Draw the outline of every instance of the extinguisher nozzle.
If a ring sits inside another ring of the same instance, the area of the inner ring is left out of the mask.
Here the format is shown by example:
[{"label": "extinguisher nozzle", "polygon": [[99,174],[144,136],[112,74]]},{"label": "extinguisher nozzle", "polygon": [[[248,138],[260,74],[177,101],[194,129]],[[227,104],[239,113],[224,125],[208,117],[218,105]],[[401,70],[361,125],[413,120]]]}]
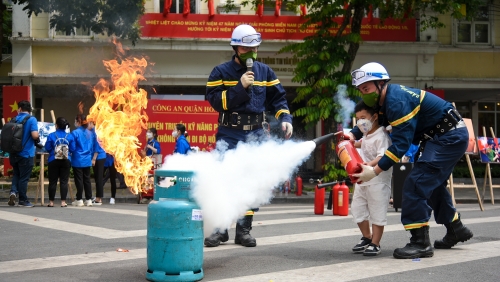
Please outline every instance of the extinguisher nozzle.
[{"label": "extinguisher nozzle", "polygon": [[326,142],[330,139],[332,139],[335,135],[335,133],[332,133],[322,136],[319,137],[312,140],[312,141],[316,143],[316,146],[320,145]]}]

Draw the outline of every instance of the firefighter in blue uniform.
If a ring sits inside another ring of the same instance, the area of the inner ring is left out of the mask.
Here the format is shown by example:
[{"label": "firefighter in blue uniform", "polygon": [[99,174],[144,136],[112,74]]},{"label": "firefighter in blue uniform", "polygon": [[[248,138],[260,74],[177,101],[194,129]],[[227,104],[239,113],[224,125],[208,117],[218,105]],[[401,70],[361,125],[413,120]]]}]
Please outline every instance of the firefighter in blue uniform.
[{"label": "firefighter in blue uniform", "polygon": [[[276,119],[281,121],[282,129],[285,133],[285,138],[290,138],[293,131],[292,120],[285,96],[285,91],[272,69],[263,63],[256,61],[258,48],[261,43],[261,36],[251,25],[239,25],[233,31],[230,44],[235,52],[231,60],[215,67],[209,77],[206,90],[206,98],[214,109],[219,112],[218,129],[216,136],[217,141],[225,141],[228,145],[228,149],[234,149],[239,141],[260,140],[267,137],[269,128],[265,118],[265,111],[269,111],[275,114]],[[255,209],[247,212],[242,218],[238,219],[236,227],[235,244],[240,244],[249,247],[256,247],[256,240],[250,234]],[[216,247],[222,242],[228,241],[229,237],[227,230],[215,232],[205,239],[205,245],[209,247]]]},{"label": "firefighter in blue uniform", "polygon": [[[410,242],[405,247],[395,249],[393,256],[398,259],[426,257],[432,257],[434,253],[429,237],[429,219],[433,210],[436,223],[445,225],[447,232],[443,239],[434,241],[434,247],[438,249],[448,249],[460,242],[464,242],[472,238],[473,234],[460,220],[460,214],[456,212],[450,195],[446,188],[448,179],[455,165],[465,152],[468,145],[468,132],[463,120],[452,104],[426,91],[388,83],[390,79],[389,75],[384,67],[378,63],[368,63],[351,73],[353,85],[361,92],[363,101],[369,106],[376,108],[379,112],[379,121],[383,126],[392,125],[392,145],[386,150],[385,154],[375,167],[362,165],[363,171],[355,176],[362,182],[368,181],[381,172],[386,170],[399,161],[409,149],[411,144],[420,145],[420,150],[416,158],[414,167],[404,183],[401,220],[405,230],[412,232]],[[355,127],[347,137],[359,139],[363,134]]]}]

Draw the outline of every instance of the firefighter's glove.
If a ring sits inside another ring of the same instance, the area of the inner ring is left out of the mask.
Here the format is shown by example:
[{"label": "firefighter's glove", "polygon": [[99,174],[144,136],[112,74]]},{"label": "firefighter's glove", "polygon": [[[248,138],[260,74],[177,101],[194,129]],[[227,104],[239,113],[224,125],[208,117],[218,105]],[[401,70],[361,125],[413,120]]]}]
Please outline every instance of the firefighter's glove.
[{"label": "firefighter's glove", "polygon": [[358,178],[358,182],[356,183],[361,183],[369,181],[378,175],[375,173],[375,169],[374,167],[362,164],[359,165],[362,167],[362,172],[357,174],[353,174],[354,177]]},{"label": "firefighter's glove", "polygon": [[254,73],[250,71],[248,71],[242,75],[240,80],[242,84],[242,86],[246,89],[250,86],[252,86],[254,82]]},{"label": "firefighter's glove", "polygon": [[291,123],[287,122],[282,122],[282,129],[285,133],[285,139],[289,139],[292,135],[293,131],[293,127]]}]

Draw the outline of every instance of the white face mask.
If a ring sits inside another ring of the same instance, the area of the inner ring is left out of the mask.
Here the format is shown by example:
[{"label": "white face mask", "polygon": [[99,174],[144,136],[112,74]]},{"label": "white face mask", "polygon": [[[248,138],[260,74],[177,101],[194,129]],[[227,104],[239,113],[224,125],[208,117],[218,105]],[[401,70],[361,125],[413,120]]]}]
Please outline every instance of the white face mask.
[{"label": "white face mask", "polygon": [[370,120],[366,119],[360,119],[357,121],[357,125],[361,132],[365,135],[372,129],[373,124],[371,120],[373,117]]},{"label": "white face mask", "polygon": [[175,139],[178,135],[178,132],[175,130],[173,130],[172,135]]},{"label": "white face mask", "polygon": [[78,128],[79,126],[79,125],[76,121],[74,124],[75,128]]},{"label": "white face mask", "polygon": [[152,139],[153,138],[153,134],[148,132],[149,133],[146,133],[147,140],[148,139]]}]

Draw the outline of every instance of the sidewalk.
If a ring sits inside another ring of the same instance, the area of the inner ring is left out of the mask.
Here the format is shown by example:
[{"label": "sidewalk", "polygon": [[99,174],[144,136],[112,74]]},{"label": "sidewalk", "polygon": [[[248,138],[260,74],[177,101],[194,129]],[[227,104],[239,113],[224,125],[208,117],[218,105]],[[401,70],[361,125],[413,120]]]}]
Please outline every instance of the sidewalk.
[{"label": "sidewalk", "polygon": [[[307,183],[305,184],[303,194],[300,196],[296,196],[294,192],[287,194],[276,192],[274,197],[271,201],[272,204],[283,203],[306,204],[314,205],[314,192],[304,190],[311,190],[315,187]],[[479,203],[474,188],[454,188],[455,200],[457,203]],[[137,195],[132,194],[128,189],[117,189],[115,200],[117,204],[122,203],[137,203],[138,199]],[[8,200],[10,189],[10,185],[0,185],[0,203],[6,203]],[[35,199],[37,182],[29,182],[28,192],[27,194],[29,199],[33,204]],[[111,195],[111,188],[109,182],[104,187],[104,192],[103,203],[108,205]],[[484,193],[484,204],[491,204],[490,189],[487,187]],[[497,204],[500,204],[500,189],[494,187],[494,199]],[[45,183],[44,199],[45,205],[48,205],[48,180]],[[58,186],[55,199],[56,204],[60,202],[59,190],[59,186]],[[482,198],[482,188],[483,186],[482,181],[478,181],[478,186],[479,192]],[[76,194],[76,188],[72,179],[71,181],[73,196]],[[95,197],[95,184],[93,180],[92,181],[93,197]],[[68,191],[67,202],[71,204],[70,195]],[[325,195],[325,203],[328,201],[329,191]],[[40,199],[38,199],[37,206],[40,206]],[[496,186],[496,181],[492,183]],[[462,180],[462,182],[468,183],[467,182]]]}]

